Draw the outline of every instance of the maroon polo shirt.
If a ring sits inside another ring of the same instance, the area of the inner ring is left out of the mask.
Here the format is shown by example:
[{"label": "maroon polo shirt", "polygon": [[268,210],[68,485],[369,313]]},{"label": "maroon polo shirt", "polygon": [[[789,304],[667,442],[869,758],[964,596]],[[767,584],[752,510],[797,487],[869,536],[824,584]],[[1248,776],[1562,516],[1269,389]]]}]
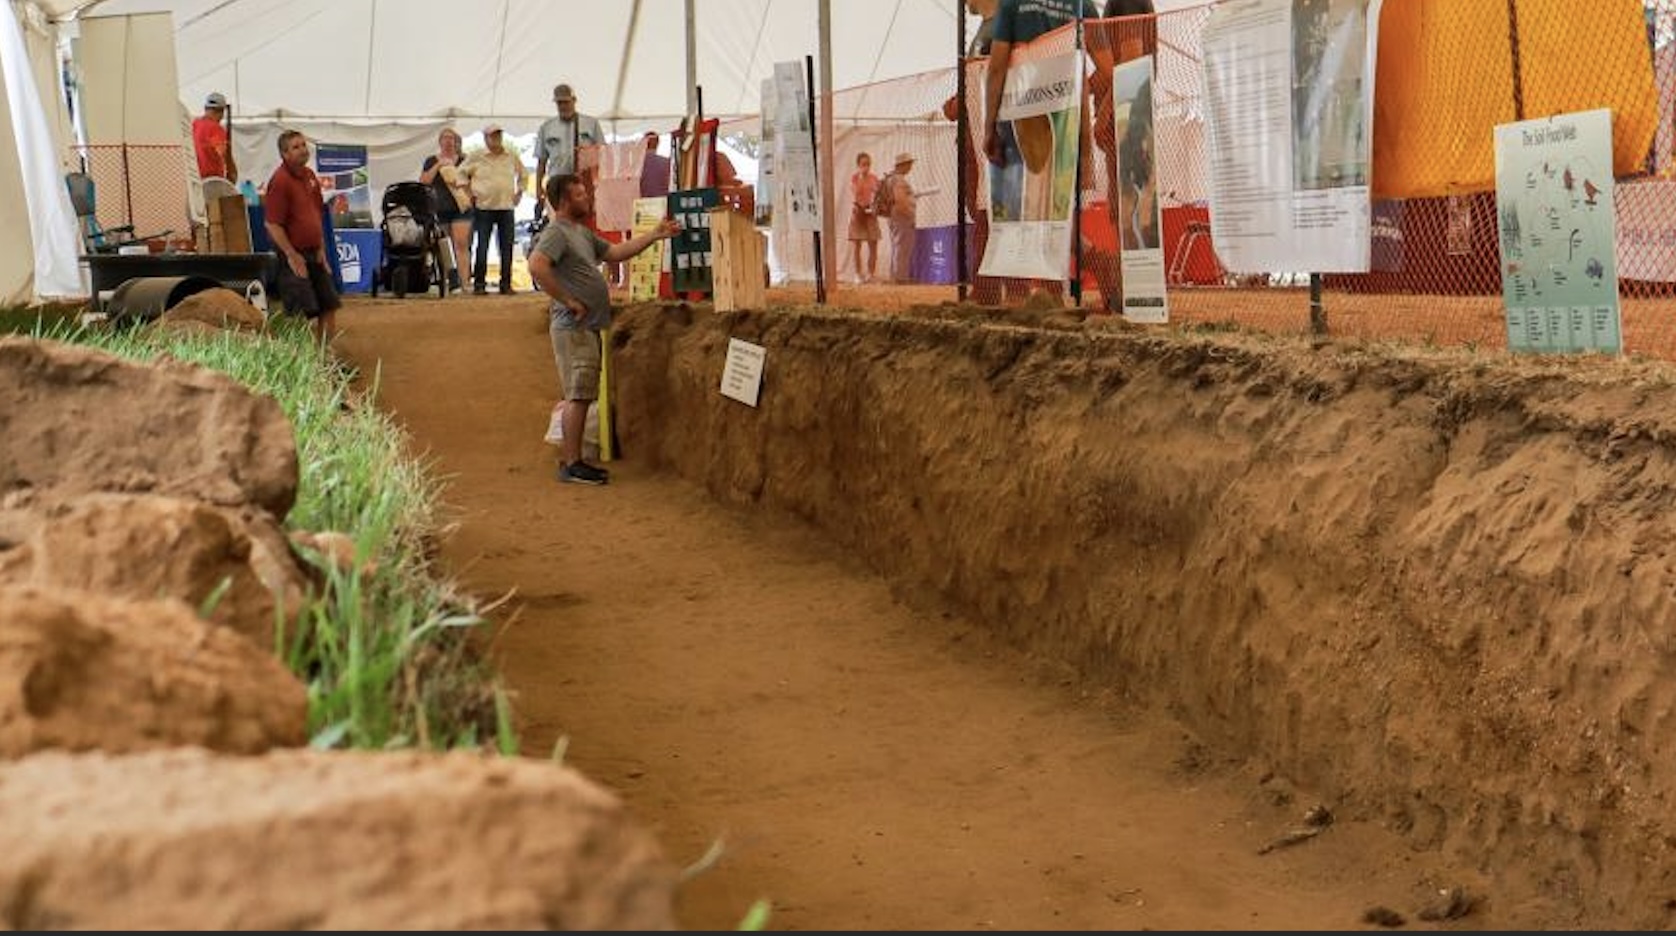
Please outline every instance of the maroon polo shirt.
[{"label": "maroon polo shirt", "polygon": [[314,172],[306,166],[294,171],[282,162],[269,181],[263,199],[265,221],[276,224],[284,231],[292,246],[300,253],[309,254],[324,246],[323,207],[320,183]]}]

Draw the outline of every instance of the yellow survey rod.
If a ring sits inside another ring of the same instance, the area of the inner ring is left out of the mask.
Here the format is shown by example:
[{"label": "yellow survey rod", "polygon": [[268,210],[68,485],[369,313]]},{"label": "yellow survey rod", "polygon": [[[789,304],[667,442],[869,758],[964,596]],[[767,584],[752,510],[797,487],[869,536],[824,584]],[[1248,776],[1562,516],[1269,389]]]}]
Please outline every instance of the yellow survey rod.
[{"label": "yellow survey rod", "polygon": [[610,387],[611,336],[609,327],[601,331],[601,362],[599,396],[599,431],[600,457],[603,462],[610,462],[614,459],[613,440],[614,436]]}]

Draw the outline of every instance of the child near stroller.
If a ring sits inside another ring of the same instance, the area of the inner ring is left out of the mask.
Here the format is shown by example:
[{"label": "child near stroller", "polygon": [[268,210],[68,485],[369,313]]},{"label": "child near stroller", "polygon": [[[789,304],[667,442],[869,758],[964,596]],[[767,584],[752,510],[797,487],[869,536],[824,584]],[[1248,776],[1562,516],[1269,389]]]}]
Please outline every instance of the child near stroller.
[{"label": "child near stroller", "polygon": [[411,292],[427,292],[434,285],[440,298],[446,297],[448,290],[444,252],[449,249],[447,234],[438,219],[431,186],[415,181],[401,181],[389,185],[384,192],[381,205],[382,220],[380,224],[383,259],[372,286],[372,294],[376,296],[381,285],[401,299]]}]

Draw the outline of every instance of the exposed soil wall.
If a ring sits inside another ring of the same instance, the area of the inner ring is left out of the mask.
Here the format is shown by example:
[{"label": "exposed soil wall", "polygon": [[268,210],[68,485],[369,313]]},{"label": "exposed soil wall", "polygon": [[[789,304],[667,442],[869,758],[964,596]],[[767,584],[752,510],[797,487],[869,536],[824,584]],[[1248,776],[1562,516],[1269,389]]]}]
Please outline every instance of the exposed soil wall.
[{"label": "exposed soil wall", "polygon": [[[1422,848],[1470,858],[1494,881],[1498,899],[1542,903],[1583,925],[1668,926],[1675,892],[1668,801],[1676,789],[1676,755],[1663,748],[1676,695],[1671,506],[1676,497],[1676,393],[1667,370],[1634,364],[1528,361],[1147,332],[1054,314],[1036,320],[952,307],[885,319],[814,311],[718,314],[684,307],[638,306],[618,319],[612,363],[620,441],[629,457],[678,472],[732,503],[786,512],[808,521],[909,591],[931,594],[1012,641],[1133,699],[1166,707],[1221,752],[1252,759],[1320,793],[1345,815],[1382,820]],[[717,393],[730,335],[768,349],[761,404],[754,410]]]}]

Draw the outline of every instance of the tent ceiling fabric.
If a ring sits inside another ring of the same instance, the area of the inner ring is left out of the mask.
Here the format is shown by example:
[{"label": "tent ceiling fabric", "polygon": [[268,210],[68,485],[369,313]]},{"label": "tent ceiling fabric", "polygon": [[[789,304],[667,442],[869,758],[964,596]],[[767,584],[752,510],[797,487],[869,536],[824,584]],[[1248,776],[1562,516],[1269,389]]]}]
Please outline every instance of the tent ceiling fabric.
[{"label": "tent ceiling fabric", "polygon": [[[78,9],[83,17],[165,11],[174,14],[182,100],[195,111],[206,93],[218,90],[230,95],[235,116],[357,122],[498,120],[514,132],[527,132],[554,113],[550,89],[561,80],[576,88],[580,108],[629,133],[640,125],[670,125],[686,111],[686,0],[640,0],[636,32],[630,36],[634,0],[305,0],[35,0],[56,18]],[[771,77],[774,63],[818,55],[818,0],[695,0],[697,76],[707,117],[757,113],[762,80]],[[958,46],[956,15],[963,15],[962,0],[832,0],[832,69],[837,89],[952,66]]]}]

